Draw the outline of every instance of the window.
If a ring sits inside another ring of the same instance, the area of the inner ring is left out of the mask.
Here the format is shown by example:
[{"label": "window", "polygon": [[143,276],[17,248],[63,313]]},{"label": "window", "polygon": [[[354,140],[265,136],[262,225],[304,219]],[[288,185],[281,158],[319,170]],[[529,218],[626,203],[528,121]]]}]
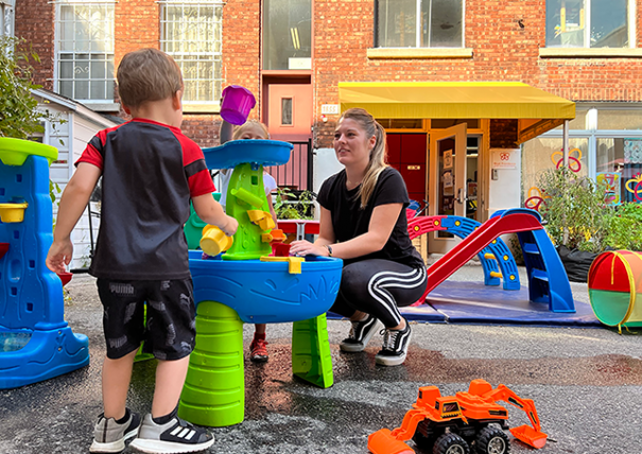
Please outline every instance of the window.
[{"label": "window", "polygon": [[83,3],[68,1],[57,2],[56,29],[56,76],[55,85],[59,94],[78,100],[100,102],[113,102],[114,96],[114,2]]},{"label": "window", "polygon": [[15,0],[0,0],[0,36],[14,36],[14,16]]},{"label": "window", "polygon": [[189,2],[167,2],[161,3],[161,50],[172,56],[182,70],[184,82],[183,102],[190,104],[218,104],[221,96],[222,76],[221,50],[222,38],[222,13],[223,3],[219,1],[207,1]]},{"label": "window", "polygon": [[264,42],[263,51],[263,70],[311,70],[311,9],[312,5],[311,0],[264,0],[263,5],[264,16],[263,21],[264,28],[263,33]]},{"label": "window", "polygon": [[634,30],[635,10],[635,0],[547,0],[546,5],[546,47],[581,48],[622,48],[635,47],[635,34]]},{"label": "window", "polygon": [[463,48],[463,19],[464,11],[463,0],[377,0],[375,16],[376,28],[375,47],[393,47],[402,48],[406,47],[419,48],[425,47],[440,48]]}]

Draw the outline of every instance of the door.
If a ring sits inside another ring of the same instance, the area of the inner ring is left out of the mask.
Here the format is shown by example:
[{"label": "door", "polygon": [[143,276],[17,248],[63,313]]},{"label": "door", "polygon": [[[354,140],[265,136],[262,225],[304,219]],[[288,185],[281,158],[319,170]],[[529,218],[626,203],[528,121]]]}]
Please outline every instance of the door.
[{"label": "door", "polygon": [[312,116],[312,88],[310,84],[269,84],[267,98],[268,110],[267,126],[272,139],[294,142],[298,141],[303,142],[311,138]]},{"label": "door", "polygon": [[312,89],[310,84],[268,84],[267,89],[267,125],[271,140],[279,140],[294,143],[294,149],[288,162],[278,167],[270,167],[267,171],[276,179],[278,187],[286,187],[297,190],[309,189],[312,185],[309,180],[310,168],[312,164],[309,160],[310,155],[309,151],[312,127]]},{"label": "door", "polygon": [[[429,214],[434,215],[452,215],[466,217],[467,187],[467,175],[466,171],[467,151],[467,127],[466,122],[443,130],[433,130],[430,139],[430,163]],[[458,241],[452,234],[445,232],[435,232],[429,235],[429,249],[431,253],[447,253]]]},{"label": "door", "polygon": [[390,166],[398,170],[405,182],[410,199],[417,201],[422,208],[426,202],[426,155],[427,135],[424,133],[418,134],[410,133],[390,133],[386,135],[387,143],[387,161]]}]

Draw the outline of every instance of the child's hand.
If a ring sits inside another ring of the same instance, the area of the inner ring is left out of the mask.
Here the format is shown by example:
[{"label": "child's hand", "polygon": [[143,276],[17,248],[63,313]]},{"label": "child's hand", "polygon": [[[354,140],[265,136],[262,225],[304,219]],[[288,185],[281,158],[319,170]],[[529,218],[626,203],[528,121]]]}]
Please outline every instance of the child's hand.
[{"label": "child's hand", "polygon": [[233,236],[236,232],[238,228],[238,222],[234,217],[228,216],[226,214],[227,222],[223,225],[219,226],[220,229],[228,236]]},{"label": "child's hand", "polygon": [[73,244],[69,238],[65,240],[60,240],[54,241],[47,255],[46,262],[47,267],[52,271],[58,274],[66,273],[66,267],[71,261],[73,253]]}]

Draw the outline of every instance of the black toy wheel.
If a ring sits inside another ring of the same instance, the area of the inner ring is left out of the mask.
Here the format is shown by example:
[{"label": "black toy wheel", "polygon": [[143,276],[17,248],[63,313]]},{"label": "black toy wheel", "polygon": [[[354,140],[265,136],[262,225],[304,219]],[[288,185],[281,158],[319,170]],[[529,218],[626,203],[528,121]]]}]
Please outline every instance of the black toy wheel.
[{"label": "black toy wheel", "polygon": [[441,436],[437,439],[433,448],[433,454],[469,454],[470,452],[468,444],[463,438],[458,435],[452,433],[448,433]]},{"label": "black toy wheel", "polygon": [[476,439],[476,450],[478,454],[507,454],[510,452],[510,448],[508,436],[505,433],[501,428],[494,426],[488,426],[481,430]]}]

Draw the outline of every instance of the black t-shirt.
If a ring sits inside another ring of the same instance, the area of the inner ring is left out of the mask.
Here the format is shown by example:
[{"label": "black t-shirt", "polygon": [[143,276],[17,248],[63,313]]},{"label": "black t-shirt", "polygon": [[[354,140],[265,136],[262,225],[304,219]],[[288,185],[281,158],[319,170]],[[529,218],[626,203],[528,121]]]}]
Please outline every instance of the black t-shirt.
[{"label": "black t-shirt", "polygon": [[99,167],[102,171],[101,223],[94,256],[89,271],[94,276],[101,278],[135,280],[164,280],[189,278],[188,249],[183,227],[190,215],[190,198],[213,192],[214,188],[200,147],[181,133],[180,129],[145,119],[135,119],[126,123],[99,132],[89,143],[77,163],[86,162]]},{"label": "black t-shirt", "polygon": [[317,197],[319,204],[331,212],[333,230],[337,242],[344,242],[352,239],[367,232],[374,208],[381,205],[402,203],[403,206],[393,230],[386,244],[381,250],[362,257],[344,260],[345,264],[368,259],[385,259],[405,264],[414,267],[424,266],[423,260],[412,244],[408,234],[408,227],[405,209],[409,203],[409,198],[405,184],[401,175],[396,169],[389,167],[380,173],[378,180],[367,206],[362,210],[361,201],[358,195],[359,187],[349,191],[346,187],[347,171],[343,170],[324,181]]}]

